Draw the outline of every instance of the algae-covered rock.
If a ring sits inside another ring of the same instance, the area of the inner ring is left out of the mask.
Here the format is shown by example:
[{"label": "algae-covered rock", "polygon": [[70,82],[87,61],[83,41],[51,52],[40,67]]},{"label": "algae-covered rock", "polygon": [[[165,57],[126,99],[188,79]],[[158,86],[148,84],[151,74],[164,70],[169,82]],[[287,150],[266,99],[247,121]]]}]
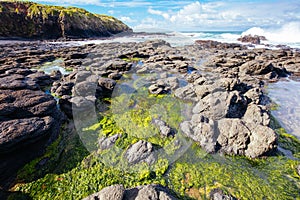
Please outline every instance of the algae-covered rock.
[{"label": "algae-covered rock", "polygon": [[1,8],[0,13],[0,37],[14,37],[42,39],[72,38],[103,37],[109,36],[123,32],[131,32],[132,30],[122,22],[115,18],[109,16],[90,13],[83,9],[72,7],[51,6],[39,4],[31,2],[24,2],[16,1],[12,2],[8,1],[4,1],[0,3]]}]

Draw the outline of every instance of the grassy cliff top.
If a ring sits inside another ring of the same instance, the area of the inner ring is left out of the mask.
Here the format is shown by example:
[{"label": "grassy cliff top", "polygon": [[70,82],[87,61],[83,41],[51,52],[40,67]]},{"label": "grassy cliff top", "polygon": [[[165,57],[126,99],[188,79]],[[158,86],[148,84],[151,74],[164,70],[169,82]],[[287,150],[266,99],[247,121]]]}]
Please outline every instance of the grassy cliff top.
[{"label": "grassy cliff top", "polygon": [[2,12],[6,12],[23,13],[27,15],[25,16],[32,18],[41,16],[45,19],[46,19],[50,16],[59,15],[64,15],[66,14],[70,16],[84,16],[92,18],[96,17],[100,19],[105,23],[113,23],[122,24],[126,26],[124,23],[119,20],[111,16],[100,14],[96,14],[89,12],[86,10],[82,8],[75,7],[69,6],[70,7],[57,6],[41,4],[29,1],[6,0],[5,0],[4,1],[0,1],[0,13]]}]

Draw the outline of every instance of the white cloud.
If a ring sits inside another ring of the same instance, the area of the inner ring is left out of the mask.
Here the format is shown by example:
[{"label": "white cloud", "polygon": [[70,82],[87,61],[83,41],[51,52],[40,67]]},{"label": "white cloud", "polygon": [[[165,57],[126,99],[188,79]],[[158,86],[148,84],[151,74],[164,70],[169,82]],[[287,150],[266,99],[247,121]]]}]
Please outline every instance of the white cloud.
[{"label": "white cloud", "polygon": [[112,15],[116,12],[113,10],[109,10],[108,13]]},{"label": "white cloud", "polygon": [[238,29],[255,26],[272,26],[278,24],[287,23],[292,20],[296,20],[300,18],[300,2],[297,0],[284,1],[284,2],[270,0],[266,2],[260,2],[256,1],[251,2],[223,1],[207,2],[201,3],[200,1],[196,1],[182,7],[176,11],[172,10],[164,11],[157,9],[149,8],[147,13],[154,15],[162,16],[165,20],[165,26],[168,26],[178,30],[179,29],[183,30],[192,29],[207,29]]},{"label": "white cloud", "polygon": [[120,16],[120,20],[127,23],[133,23],[137,21],[135,20],[130,17],[126,16],[122,16],[121,18]]},{"label": "white cloud", "polygon": [[148,11],[148,13],[155,15],[159,15],[163,17],[165,19],[169,19],[170,17],[168,13],[162,11],[151,9],[153,8],[149,8]]}]

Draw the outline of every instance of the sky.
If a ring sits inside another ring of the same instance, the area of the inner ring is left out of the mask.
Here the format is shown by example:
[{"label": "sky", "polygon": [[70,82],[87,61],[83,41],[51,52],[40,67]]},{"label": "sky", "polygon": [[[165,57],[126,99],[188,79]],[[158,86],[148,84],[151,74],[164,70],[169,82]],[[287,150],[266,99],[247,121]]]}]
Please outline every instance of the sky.
[{"label": "sky", "polygon": [[252,27],[271,28],[277,28],[289,23],[294,22],[300,25],[300,0],[212,0],[200,0],[196,1],[186,0],[134,0],[130,1],[120,0],[32,0],[35,2],[57,5],[68,6],[74,6],[83,8],[94,13],[111,15],[121,20],[136,31],[226,31],[243,31]]}]

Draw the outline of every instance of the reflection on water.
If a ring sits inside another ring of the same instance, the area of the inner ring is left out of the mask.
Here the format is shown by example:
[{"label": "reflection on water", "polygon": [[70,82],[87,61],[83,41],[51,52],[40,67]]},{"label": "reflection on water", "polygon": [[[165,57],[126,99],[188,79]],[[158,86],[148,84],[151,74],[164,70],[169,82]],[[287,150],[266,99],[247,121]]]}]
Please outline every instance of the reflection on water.
[{"label": "reflection on water", "polygon": [[68,74],[71,72],[67,70],[63,67],[63,60],[61,59],[57,59],[51,62],[47,62],[42,65],[39,69],[41,71],[43,71],[47,74],[51,74],[53,70],[54,71],[60,71],[63,75]]},{"label": "reflection on water", "polygon": [[280,82],[270,84],[268,91],[270,97],[275,103],[279,105],[278,109],[274,111],[272,111],[272,113],[278,120],[288,133],[292,134],[300,138],[300,103],[299,105],[300,97],[300,82],[295,81],[288,79],[284,81],[278,81]]}]

